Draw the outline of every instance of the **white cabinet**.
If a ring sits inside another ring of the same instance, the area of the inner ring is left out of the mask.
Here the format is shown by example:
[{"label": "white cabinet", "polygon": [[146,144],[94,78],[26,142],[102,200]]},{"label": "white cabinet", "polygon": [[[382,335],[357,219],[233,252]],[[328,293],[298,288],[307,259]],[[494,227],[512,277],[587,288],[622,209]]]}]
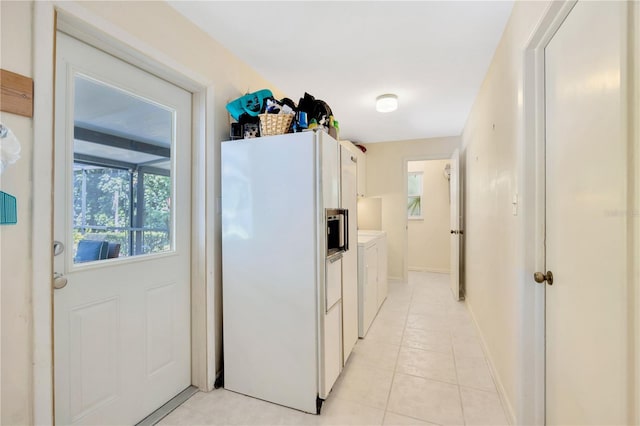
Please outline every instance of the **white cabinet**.
[{"label": "white cabinet", "polygon": [[386,233],[382,231],[360,231],[358,234],[358,269],[359,321],[358,334],[361,338],[365,336],[382,303],[387,295],[387,252]]},{"label": "white cabinet", "polygon": [[357,163],[357,175],[356,182],[357,190],[356,188],[357,197],[366,197],[366,154],[353,144],[349,141],[340,141],[340,144],[351,152],[355,156]]},{"label": "white cabinet", "polygon": [[360,149],[356,148],[357,168],[357,193],[358,197],[366,197],[366,154],[361,151]]}]

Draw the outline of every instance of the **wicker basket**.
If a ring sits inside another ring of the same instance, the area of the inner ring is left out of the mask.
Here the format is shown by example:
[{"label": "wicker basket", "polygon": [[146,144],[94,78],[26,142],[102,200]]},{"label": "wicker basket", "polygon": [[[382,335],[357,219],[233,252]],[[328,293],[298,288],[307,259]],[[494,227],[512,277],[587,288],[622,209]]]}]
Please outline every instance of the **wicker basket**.
[{"label": "wicker basket", "polygon": [[287,133],[291,127],[292,122],[295,114],[259,114],[260,122],[260,128],[261,136],[278,135]]}]

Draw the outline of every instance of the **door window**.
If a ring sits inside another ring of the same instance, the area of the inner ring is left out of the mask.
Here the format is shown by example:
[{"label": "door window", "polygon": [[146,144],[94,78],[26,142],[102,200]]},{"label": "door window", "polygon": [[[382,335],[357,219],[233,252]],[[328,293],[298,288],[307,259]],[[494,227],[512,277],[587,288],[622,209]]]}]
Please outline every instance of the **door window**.
[{"label": "door window", "polygon": [[74,264],[111,258],[160,253],[172,250],[173,244],[171,157],[175,114],[173,110],[120,89],[77,73],[75,77],[74,122],[72,230],[74,246]]}]

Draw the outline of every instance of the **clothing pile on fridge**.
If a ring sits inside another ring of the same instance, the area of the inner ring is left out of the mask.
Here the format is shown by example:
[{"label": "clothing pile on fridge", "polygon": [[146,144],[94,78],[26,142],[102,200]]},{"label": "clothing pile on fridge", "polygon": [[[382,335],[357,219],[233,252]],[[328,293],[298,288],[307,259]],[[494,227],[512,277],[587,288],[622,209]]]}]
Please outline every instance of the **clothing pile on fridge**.
[{"label": "clothing pile on fridge", "polygon": [[230,136],[231,140],[252,138],[276,134],[293,133],[323,128],[334,138],[338,139],[339,123],[334,118],[333,113],[329,105],[322,100],[318,99],[306,92],[296,105],[294,101],[289,98],[276,99],[269,89],[263,89],[242,96],[228,103],[226,107],[232,120],[230,128]]}]

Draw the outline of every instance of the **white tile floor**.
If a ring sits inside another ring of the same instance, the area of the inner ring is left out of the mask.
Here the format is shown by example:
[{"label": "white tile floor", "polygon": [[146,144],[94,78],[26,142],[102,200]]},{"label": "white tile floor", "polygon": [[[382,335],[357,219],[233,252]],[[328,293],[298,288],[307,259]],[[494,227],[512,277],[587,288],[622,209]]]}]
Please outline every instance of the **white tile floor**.
[{"label": "white tile floor", "polygon": [[453,302],[449,287],[449,275],[441,274],[410,272],[408,283],[390,282],[389,295],[378,314],[365,339],[359,340],[345,368],[324,405],[320,416],[311,415],[221,389],[206,393],[197,393],[163,420],[161,425],[503,425],[508,424],[477,335],[464,302]]}]

